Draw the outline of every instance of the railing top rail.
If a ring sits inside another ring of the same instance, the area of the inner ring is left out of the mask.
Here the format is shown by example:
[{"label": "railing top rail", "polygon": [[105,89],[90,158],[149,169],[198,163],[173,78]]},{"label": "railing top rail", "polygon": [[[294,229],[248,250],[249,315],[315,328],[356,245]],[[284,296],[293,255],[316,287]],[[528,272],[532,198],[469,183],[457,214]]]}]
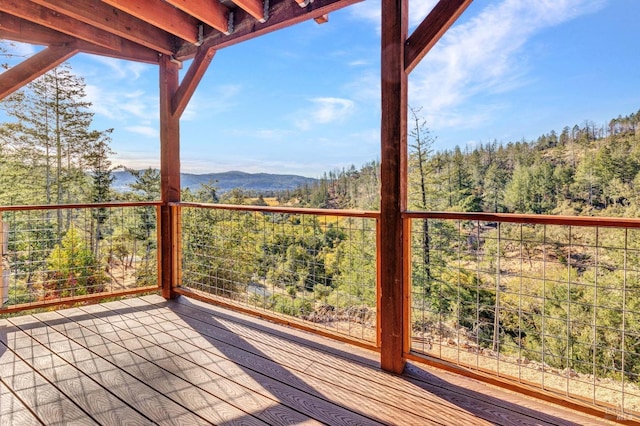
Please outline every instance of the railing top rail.
[{"label": "railing top rail", "polygon": [[597,227],[636,228],[640,228],[640,219],[636,218],[629,218],[570,216],[524,214],[494,213],[466,212],[444,212],[422,211],[407,211],[403,213],[403,218],[424,219],[439,219],[462,220],[492,222],[503,222],[529,224],[564,225],[568,226]]},{"label": "railing top rail", "polygon": [[281,207],[242,205],[216,204],[204,203],[182,202],[170,203],[173,206],[206,208],[211,209],[244,211],[268,213],[299,214],[307,215],[328,216],[357,217],[378,219],[380,215],[378,211],[355,210],[322,209]]},{"label": "railing top rail", "polygon": [[0,206],[0,212],[9,211],[18,211],[41,210],[79,209],[82,208],[103,208],[126,207],[160,206],[163,202],[159,201],[140,201],[138,202],[116,202],[85,204],[87,203],[78,204],[43,205],[27,205],[5,206]]}]

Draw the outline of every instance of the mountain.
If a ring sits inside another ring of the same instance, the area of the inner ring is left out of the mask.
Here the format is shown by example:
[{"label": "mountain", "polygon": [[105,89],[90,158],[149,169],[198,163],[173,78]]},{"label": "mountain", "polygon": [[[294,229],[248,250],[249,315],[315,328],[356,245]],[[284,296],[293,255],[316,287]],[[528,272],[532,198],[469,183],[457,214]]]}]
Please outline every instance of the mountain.
[{"label": "mountain", "polygon": [[[294,190],[307,184],[312,185],[316,183],[317,179],[296,175],[286,175],[263,173],[257,173],[253,174],[239,171],[227,171],[229,172],[200,174],[181,173],[181,187],[184,189],[188,188],[195,191],[201,184],[213,183],[216,187],[219,193],[223,193],[235,188],[240,188],[247,191],[254,191],[263,193],[271,191]],[[120,192],[130,191],[129,184],[135,181],[132,175],[126,171],[117,171],[113,173],[115,178],[113,184],[113,188]]]}]

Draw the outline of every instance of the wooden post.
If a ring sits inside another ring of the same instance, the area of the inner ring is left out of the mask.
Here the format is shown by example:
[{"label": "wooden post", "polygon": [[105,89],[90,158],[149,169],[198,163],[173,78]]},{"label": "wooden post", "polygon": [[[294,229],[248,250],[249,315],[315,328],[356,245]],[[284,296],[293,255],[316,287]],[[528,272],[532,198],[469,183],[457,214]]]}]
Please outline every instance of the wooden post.
[{"label": "wooden post", "polygon": [[2,218],[2,213],[0,213],[0,281],[0,307],[2,307],[8,295],[8,288],[5,288],[4,271],[4,255],[6,254],[5,245],[6,242],[4,228],[5,230],[4,224]]},{"label": "wooden post", "polygon": [[171,61],[169,56],[163,55],[160,59],[160,131],[161,153],[161,202],[162,200],[160,223],[160,263],[162,295],[167,299],[176,297],[173,288],[177,285],[175,268],[176,260],[175,248],[177,248],[175,223],[169,203],[180,201],[180,140],[179,117],[173,114],[172,102],[179,86],[179,65]]},{"label": "wooden post", "polygon": [[402,212],[406,210],[407,200],[406,180],[407,170],[407,88],[408,79],[404,63],[404,48],[407,37],[408,0],[382,0],[381,55],[381,206],[379,250],[380,290],[378,301],[381,316],[380,323],[381,368],[400,374],[404,369],[405,361],[403,355],[405,330],[403,284],[403,233]]}]

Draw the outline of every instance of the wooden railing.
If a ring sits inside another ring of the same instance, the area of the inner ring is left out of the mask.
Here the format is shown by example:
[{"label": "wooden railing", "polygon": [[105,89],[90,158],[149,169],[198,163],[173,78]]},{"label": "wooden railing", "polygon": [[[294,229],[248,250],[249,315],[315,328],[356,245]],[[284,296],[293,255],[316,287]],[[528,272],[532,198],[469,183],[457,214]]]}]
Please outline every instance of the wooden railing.
[{"label": "wooden railing", "polygon": [[173,289],[177,293],[225,304],[275,320],[289,323],[321,333],[367,346],[377,346],[376,238],[378,212],[365,211],[312,209],[191,203],[173,204],[178,211],[174,215],[180,218],[180,287]]},{"label": "wooden railing", "polygon": [[467,213],[407,212],[403,216],[410,239],[410,269],[407,275],[410,282],[410,344],[405,355],[411,359],[438,359],[467,371],[476,372],[547,393],[580,404],[586,403],[621,419],[638,419],[640,412],[640,230],[640,219]]},{"label": "wooden railing", "polygon": [[[404,359],[431,363],[508,386],[588,411],[607,412],[618,418],[638,420],[640,409],[640,219],[438,212],[406,212],[402,214],[404,238]],[[3,281],[0,314],[159,290],[159,250],[162,244],[171,244],[175,266],[172,292],[212,302],[357,344],[380,349],[380,315],[388,315],[379,297],[380,216],[379,212],[187,203],[168,203],[176,233],[172,241],[160,240],[160,202],[51,206],[16,206],[0,208]]]},{"label": "wooden railing", "polygon": [[159,202],[136,202],[131,203],[75,204],[66,205],[10,206],[0,207],[2,261],[0,267],[2,282],[0,286],[0,314],[17,312],[24,310],[63,305],[158,290],[157,258]]}]

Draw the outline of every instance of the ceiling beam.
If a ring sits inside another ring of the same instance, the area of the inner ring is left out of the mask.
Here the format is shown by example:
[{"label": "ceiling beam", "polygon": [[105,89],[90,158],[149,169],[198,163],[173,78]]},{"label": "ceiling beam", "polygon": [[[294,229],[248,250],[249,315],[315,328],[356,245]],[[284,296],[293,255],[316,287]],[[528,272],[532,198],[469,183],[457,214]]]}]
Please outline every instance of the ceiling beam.
[{"label": "ceiling beam", "polygon": [[101,0],[104,2],[116,8],[153,25],[190,43],[194,44],[198,42],[198,26],[199,22],[194,18],[164,1],[152,0]]},{"label": "ceiling beam", "polygon": [[82,41],[78,41],[78,48],[80,52],[121,59],[157,65],[159,62],[159,58],[160,54],[156,51],[124,39],[119,50],[108,49]]},{"label": "ceiling beam", "polygon": [[0,38],[13,41],[39,45],[59,45],[73,41],[73,37],[8,14],[0,12]]},{"label": "ceiling beam", "polygon": [[211,48],[199,49],[189,68],[172,100],[172,112],[173,116],[179,118],[187,107],[188,103],[205,73],[217,50]]},{"label": "ceiling beam", "polygon": [[45,73],[59,65],[78,52],[76,43],[60,46],[52,46],[45,49],[15,66],[0,74],[0,100],[4,98]]},{"label": "ceiling beam", "polygon": [[78,39],[87,41],[103,47],[116,50],[120,48],[120,38],[112,34],[92,26],[38,5],[28,0],[23,0],[19,1],[0,1],[0,11],[4,12],[40,25],[69,35]]},{"label": "ceiling beam", "polygon": [[206,24],[219,31],[226,34],[230,33],[229,22],[229,9],[217,0],[166,0],[166,2],[194,17]]},{"label": "ceiling beam", "polygon": [[[235,21],[234,32],[227,36],[216,31],[212,31],[205,35],[202,47],[207,48],[212,47],[218,50],[264,34],[272,32],[304,21],[314,19],[363,0],[316,0],[303,9],[296,3],[290,0],[272,0],[269,12],[269,19],[264,23],[257,22],[253,17],[243,10],[236,10],[235,15]],[[191,59],[196,53],[196,46],[184,45],[177,50],[176,58],[180,60]]]},{"label": "ceiling beam", "polygon": [[234,3],[239,7],[248,13],[260,22],[262,23],[266,21],[264,4],[263,1],[259,0],[234,0]]},{"label": "ceiling beam", "polygon": [[175,46],[173,36],[166,32],[124,12],[114,7],[99,1],[73,0],[30,0],[35,3],[105,31],[165,54],[172,54]]},{"label": "ceiling beam", "polygon": [[426,17],[407,39],[405,46],[405,72],[410,73],[415,67],[451,26],[470,4],[473,0],[440,0]]}]

